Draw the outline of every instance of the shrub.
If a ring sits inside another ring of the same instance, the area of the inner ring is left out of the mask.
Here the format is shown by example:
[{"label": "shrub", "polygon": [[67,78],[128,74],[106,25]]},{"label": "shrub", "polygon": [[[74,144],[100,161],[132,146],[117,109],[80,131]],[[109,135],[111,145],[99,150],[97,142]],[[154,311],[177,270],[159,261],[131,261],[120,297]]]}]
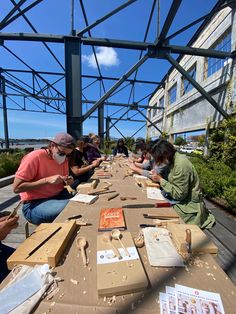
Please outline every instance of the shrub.
[{"label": "shrub", "polygon": [[236,170],[233,171],[231,168],[221,161],[217,161],[213,158],[206,160],[200,157],[191,157],[191,161],[195,167],[200,179],[200,183],[204,194],[209,197],[215,198],[219,198],[224,199],[228,203],[228,207],[236,212]]},{"label": "shrub", "polygon": [[8,153],[8,152],[6,153],[1,153],[0,156],[0,178],[11,175],[15,173],[19,165],[21,160],[24,155],[24,152]]}]

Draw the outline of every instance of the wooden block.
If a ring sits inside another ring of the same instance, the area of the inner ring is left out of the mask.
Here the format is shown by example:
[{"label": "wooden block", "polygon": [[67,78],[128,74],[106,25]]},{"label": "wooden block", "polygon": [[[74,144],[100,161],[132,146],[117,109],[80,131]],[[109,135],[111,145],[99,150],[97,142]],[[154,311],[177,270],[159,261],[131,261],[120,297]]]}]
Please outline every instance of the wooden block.
[{"label": "wooden block", "polygon": [[[33,266],[37,264],[44,264],[46,263],[53,267],[57,265],[66,247],[68,242],[76,227],[76,221],[71,221],[67,223],[43,223],[38,226],[30,237],[26,239],[8,259],[7,262],[8,268],[11,269],[18,264],[23,264]],[[60,227],[62,228],[58,232],[29,257],[29,253],[47,238],[51,234]]]},{"label": "wooden block", "polygon": [[[119,262],[112,262],[105,264],[97,264],[97,291],[100,296],[106,296],[121,295],[143,290],[147,288],[148,284],[148,281],[146,276],[141,262],[139,258],[127,261],[121,259]],[[132,237],[130,232],[122,232],[122,236],[121,240],[126,248],[132,247],[136,250]],[[110,244],[103,241],[103,236],[99,235],[97,238],[97,251],[111,250]],[[112,240],[112,243],[116,248],[121,249],[121,246],[118,240]]]},{"label": "wooden block", "polygon": [[78,185],[77,190],[77,191],[81,189],[88,188],[95,189],[97,187],[98,183],[99,180],[93,179],[95,180],[88,180],[87,182],[83,182]]},{"label": "wooden block", "polygon": [[186,235],[185,230],[190,228],[191,232],[191,237],[192,241],[191,248],[193,253],[208,253],[215,254],[218,252],[218,248],[197,225],[181,224],[167,224],[167,229],[172,233],[172,237],[175,244],[177,248],[181,253],[185,253],[187,252],[186,241]]}]

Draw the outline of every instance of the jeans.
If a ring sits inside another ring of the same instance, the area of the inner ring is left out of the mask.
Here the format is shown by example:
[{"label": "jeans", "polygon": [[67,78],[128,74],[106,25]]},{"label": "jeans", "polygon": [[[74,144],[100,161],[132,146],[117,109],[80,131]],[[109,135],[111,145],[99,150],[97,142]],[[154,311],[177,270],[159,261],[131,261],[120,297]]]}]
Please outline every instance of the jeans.
[{"label": "jeans", "polygon": [[6,261],[13,253],[15,250],[15,249],[5,245],[0,242],[0,284],[4,279],[10,272],[8,269]]},{"label": "jeans", "polygon": [[66,189],[65,188],[62,192],[52,198],[46,199],[42,199],[29,201],[29,202],[24,204],[22,210],[24,217],[30,222],[36,225],[38,225],[41,223],[49,223],[53,221],[60,213],[65,207],[68,204],[69,200],[67,200],[73,196],[68,193]]}]

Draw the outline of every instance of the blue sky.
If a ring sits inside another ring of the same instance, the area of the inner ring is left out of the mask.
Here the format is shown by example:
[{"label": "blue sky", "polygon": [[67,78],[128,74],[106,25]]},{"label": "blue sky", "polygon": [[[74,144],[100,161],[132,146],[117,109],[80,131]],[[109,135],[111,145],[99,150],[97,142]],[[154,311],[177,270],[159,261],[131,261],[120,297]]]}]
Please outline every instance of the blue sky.
[{"label": "blue sky", "polygon": [[[145,31],[153,1],[149,0],[139,0],[106,21],[91,30],[93,37],[143,41]],[[52,137],[55,133],[66,130],[66,119],[65,115],[12,110],[8,110],[9,137],[14,138],[27,138]],[[16,54],[32,68],[38,71],[49,71],[62,72],[61,68],[40,42],[29,42],[5,41],[6,48],[0,46],[0,67],[27,70],[26,66],[10,54],[6,47]],[[69,0],[45,0],[25,14],[39,33],[69,35],[71,27],[70,23],[71,5]],[[120,77],[138,61],[140,51],[132,51],[124,49],[108,49],[104,47],[95,48],[103,76]],[[218,2],[211,0],[183,0],[179,11],[169,32],[170,34],[208,12]],[[116,0],[85,0],[84,3],[89,23],[90,24],[126,1]],[[150,59],[143,64],[138,73],[137,79],[155,81],[160,81],[170,67],[167,61]],[[91,46],[82,46],[82,74],[98,75],[98,71],[94,65]],[[32,31],[22,17],[21,17],[1,31],[8,33],[21,32],[32,33]],[[130,136],[145,124],[120,121],[115,126],[126,136]],[[138,101],[153,91],[156,86],[139,83],[135,85],[135,93],[130,100]],[[98,100],[103,93],[96,82],[83,92],[88,100]],[[172,40],[171,44],[185,45],[189,40],[199,25],[197,25]],[[83,29],[85,25],[79,2],[75,0],[75,30]],[[129,86],[109,99],[111,101],[128,103],[131,87]],[[160,0],[160,9],[161,15],[160,22],[161,26],[165,20],[172,0]],[[7,100],[7,108],[16,109],[23,105],[23,97],[9,96]],[[64,66],[64,48],[62,44],[48,44],[60,61]],[[157,18],[155,10],[147,40],[153,43],[157,34]],[[84,124],[84,134],[91,132],[97,132],[97,119],[88,119]],[[10,0],[0,2],[0,20],[2,20],[13,6]],[[105,107],[105,115],[118,117],[127,109],[116,107]],[[34,112],[38,107],[43,108],[42,104],[33,99],[26,101],[26,107]],[[25,83],[31,85],[31,76],[27,74],[22,75],[13,73]],[[65,81],[63,80],[55,84],[55,88],[65,95]],[[3,112],[0,108],[0,137],[4,137],[3,120]],[[49,83],[54,83],[58,76],[44,76]],[[104,81],[106,91],[113,85],[115,81]],[[112,128],[110,134],[114,137],[121,137],[116,129]],[[83,88],[95,80],[83,79]],[[145,127],[134,136],[145,136]],[[44,83],[39,79],[36,88],[43,87]],[[138,114],[133,118],[143,120],[142,115]],[[136,113],[132,110],[127,117],[132,117]],[[34,1],[28,0],[22,9]],[[140,103],[147,105],[148,98]],[[16,92],[7,87],[7,92]],[[84,105],[84,111],[91,107]],[[3,101],[0,96],[0,107]],[[9,81],[12,77],[6,77]],[[125,82],[121,87],[126,86]],[[120,109],[119,113],[114,113]]]}]

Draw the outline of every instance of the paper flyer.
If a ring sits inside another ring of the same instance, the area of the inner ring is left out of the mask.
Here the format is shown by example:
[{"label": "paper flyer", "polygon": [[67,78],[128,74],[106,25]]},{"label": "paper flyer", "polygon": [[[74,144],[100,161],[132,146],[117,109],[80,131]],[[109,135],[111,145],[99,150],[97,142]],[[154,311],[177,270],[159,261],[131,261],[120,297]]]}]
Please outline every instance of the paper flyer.
[{"label": "paper flyer", "polygon": [[196,289],[176,284],[175,286],[177,302],[177,313],[182,314],[225,314],[222,303],[220,295],[221,294]]},{"label": "paper flyer", "polygon": [[168,314],[167,303],[166,294],[161,292],[159,294],[160,310],[160,314]]},{"label": "paper flyer", "polygon": [[168,286],[166,286],[166,293],[167,305],[167,309],[169,314],[176,314],[177,305],[176,302],[176,297],[175,288]]}]

